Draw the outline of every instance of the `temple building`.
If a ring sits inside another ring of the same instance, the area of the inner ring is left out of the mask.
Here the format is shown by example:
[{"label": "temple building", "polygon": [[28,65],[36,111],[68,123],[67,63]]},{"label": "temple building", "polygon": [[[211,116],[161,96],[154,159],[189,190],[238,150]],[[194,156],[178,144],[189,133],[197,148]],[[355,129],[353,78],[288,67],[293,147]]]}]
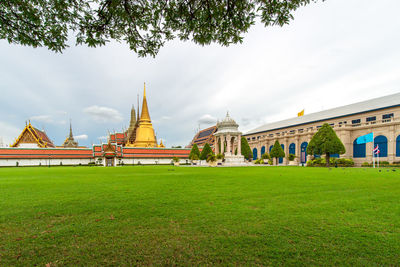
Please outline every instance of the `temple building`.
[{"label": "temple building", "polygon": [[69,148],[78,147],[78,142],[75,141],[73,135],[72,130],[72,126],[70,122],[70,130],[69,135],[65,140],[62,146],[62,147]]},{"label": "temple building", "polygon": [[191,147],[190,148],[195,144],[200,147],[202,147],[207,143],[212,146],[214,145],[215,139],[214,133],[218,130],[217,125],[215,125],[202,130],[198,131],[191,142],[187,147]]},{"label": "temple building", "polygon": [[30,121],[29,121],[19,136],[11,146],[11,147],[28,148],[53,148],[55,147],[53,143],[44,131],[39,130],[31,125]]}]

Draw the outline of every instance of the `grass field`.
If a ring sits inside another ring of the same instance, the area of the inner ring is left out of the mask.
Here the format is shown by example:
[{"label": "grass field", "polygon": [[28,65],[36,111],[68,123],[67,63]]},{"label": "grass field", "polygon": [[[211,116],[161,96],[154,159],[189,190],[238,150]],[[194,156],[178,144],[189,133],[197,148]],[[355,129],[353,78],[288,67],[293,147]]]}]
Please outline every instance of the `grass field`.
[{"label": "grass field", "polygon": [[19,265],[57,266],[102,265],[314,265],[400,265],[400,171],[355,168],[343,169],[284,167],[212,168],[167,167],[137,167],[104,168],[100,167],[0,168],[0,266]]}]

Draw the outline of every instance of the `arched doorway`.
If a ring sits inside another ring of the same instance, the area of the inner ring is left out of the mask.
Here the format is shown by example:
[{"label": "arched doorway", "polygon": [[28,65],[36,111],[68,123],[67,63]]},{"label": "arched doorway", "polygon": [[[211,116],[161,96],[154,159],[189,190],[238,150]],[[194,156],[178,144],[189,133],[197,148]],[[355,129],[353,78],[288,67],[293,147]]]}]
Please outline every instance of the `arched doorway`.
[{"label": "arched doorway", "polygon": [[357,144],[357,137],[353,142],[353,158],[365,158],[366,156],[366,144]]},{"label": "arched doorway", "polygon": [[400,157],[400,134],[396,139],[396,157]]},{"label": "arched doorway", "polygon": [[257,158],[257,148],[253,148],[253,160],[256,160]]},{"label": "arched doorway", "polygon": [[295,144],[293,143],[292,142],[289,146],[289,154],[291,154],[295,155]]},{"label": "arched doorway", "polygon": [[261,157],[264,153],[265,155],[265,146],[262,146],[261,151]]},{"label": "arched doorway", "polygon": [[307,151],[308,142],[303,142],[301,145],[301,154],[300,159],[301,157],[301,163],[306,163],[307,159],[307,153],[306,149]]},{"label": "arched doorway", "polygon": [[[282,157],[280,158],[279,159],[279,164],[283,163],[283,157]],[[282,143],[281,146],[284,152],[284,146]]]},{"label": "arched doorway", "polygon": [[[379,146],[379,152],[380,150],[379,157],[387,157],[387,146],[388,148],[387,142],[387,138],[385,136],[381,135],[374,138],[374,147]],[[374,154],[375,157],[379,156],[375,154]]]}]

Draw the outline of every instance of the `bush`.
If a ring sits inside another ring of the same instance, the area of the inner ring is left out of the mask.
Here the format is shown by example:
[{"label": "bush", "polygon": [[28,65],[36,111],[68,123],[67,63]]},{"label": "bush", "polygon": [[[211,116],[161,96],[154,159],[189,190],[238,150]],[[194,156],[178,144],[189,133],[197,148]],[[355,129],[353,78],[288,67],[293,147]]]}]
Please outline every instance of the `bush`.
[{"label": "bush", "polygon": [[289,154],[288,158],[289,160],[290,161],[295,161],[293,160],[297,157],[293,154]]},{"label": "bush", "polygon": [[[339,159],[334,158],[330,158],[330,165],[334,165],[340,167],[353,167],[354,165],[354,160],[352,159],[339,158]],[[326,160],[323,158],[316,158],[316,159],[308,161],[307,164],[307,166],[312,167],[325,167],[326,165]]]},{"label": "bush", "polygon": [[206,160],[207,159],[209,154],[213,154],[213,152],[209,144],[207,142],[204,146],[200,155],[200,159],[202,160]]},{"label": "bush", "polygon": [[216,156],[212,153],[210,154],[209,154],[206,161],[209,162],[215,162],[216,160]]},{"label": "bush", "polygon": [[196,157],[196,155],[198,160],[200,156],[200,152],[198,148],[197,144],[194,144],[192,147],[192,148],[189,155],[189,159],[194,160],[195,160],[194,157]]},{"label": "bush", "polygon": [[89,162],[88,164],[89,166],[93,166],[97,164],[94,162]]},{"label": "bush", "polygon": [[263,164],[263,159],[256,159],[254,163],[255,164]]},{"label": "bush", "polygon": [[199,156],[197,154],[193,154],[190,158],[192,161],[195,160],[199,160]]},{"label": "bush", "polygon": [[273,165],[273,160],[271,159],[269,159],[268,162],[269,165]]},{"label": "bush", "polygon": [[178,163],[179,163],[180,159],[181,158],[175,157],[173,157],[172,160],[173,162]]},{"label": "bush", "polygon": [[224,155],[220,153],[216,155],[216,159],[220,160],[224,159]]},{"label": "bush", "polygon": [[371,165],[371,164],[367,162],[363,162],[361,166],[364,167],[370,167]]},{"label": "bush", "polygon": [[262,160],[266,159],[270,159],[270,155],[268,153],[264,153],[263,155],[262,153],[261,159],[264,159]]},{"label": "bush", "polygon": [[380,166],[388,166],[389,164],[389,162],[387,161],[382,161],[378,164],[380,164]]}]

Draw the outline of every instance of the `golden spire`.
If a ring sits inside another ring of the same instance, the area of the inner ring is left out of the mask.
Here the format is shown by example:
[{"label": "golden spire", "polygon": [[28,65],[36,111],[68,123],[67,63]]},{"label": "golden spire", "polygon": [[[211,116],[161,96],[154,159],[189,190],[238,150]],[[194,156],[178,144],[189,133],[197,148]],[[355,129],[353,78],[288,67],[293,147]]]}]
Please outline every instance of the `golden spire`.
[{"label": "golden spire", "polygon": [[144,84],[144,91],[143,96],[142,111],[140,119],[140,122],[151,122],[151,121],[148,109],[146,95],[146,91],[145,82]]}]

